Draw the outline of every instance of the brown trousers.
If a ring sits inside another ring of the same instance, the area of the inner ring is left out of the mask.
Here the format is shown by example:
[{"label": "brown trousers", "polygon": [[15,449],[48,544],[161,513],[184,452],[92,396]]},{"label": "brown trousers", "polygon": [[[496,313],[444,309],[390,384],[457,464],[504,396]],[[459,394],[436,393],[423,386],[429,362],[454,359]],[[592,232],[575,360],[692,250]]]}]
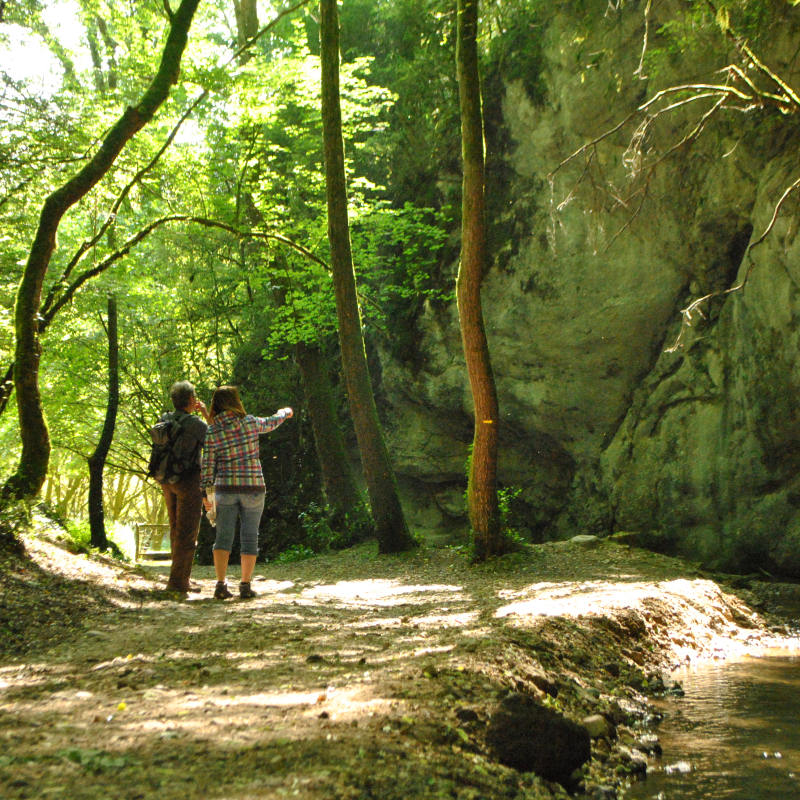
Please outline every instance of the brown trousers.
[{"label": "brown trousers", "polygon": [[169,517],[172,564],[167,589],[187,592],[195,552],[202,510],[202,493],[200,487],[200,475],[198,470],[186,476],[174,484],[166,483],[161,485]]}]

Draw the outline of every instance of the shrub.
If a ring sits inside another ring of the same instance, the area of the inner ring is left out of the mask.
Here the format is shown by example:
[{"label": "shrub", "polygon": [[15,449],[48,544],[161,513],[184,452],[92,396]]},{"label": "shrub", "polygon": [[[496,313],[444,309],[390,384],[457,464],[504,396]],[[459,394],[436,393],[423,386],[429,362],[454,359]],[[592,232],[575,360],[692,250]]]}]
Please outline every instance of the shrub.
[{"label": "shrub", "polygon": [[315,555],[315,551],[303,545],[298,544],[290,547],[286,550],[282,552],[274,559],[274,563],[291,563],[309,559]]}]

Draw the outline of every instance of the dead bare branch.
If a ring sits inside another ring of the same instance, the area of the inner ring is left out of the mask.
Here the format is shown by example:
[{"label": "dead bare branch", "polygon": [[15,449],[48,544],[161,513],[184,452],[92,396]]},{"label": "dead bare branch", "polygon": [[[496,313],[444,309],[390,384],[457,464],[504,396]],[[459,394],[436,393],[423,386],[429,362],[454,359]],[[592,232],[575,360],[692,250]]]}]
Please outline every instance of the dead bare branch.
[{"label": "dead bare branch", "polygon": [[643,45],[639,65],[633,74],[639,77],[640,80],[645,80],[649,77],[643,74],[644,60],[647,51],[649,34],[650,15],[652,0],[648,0],[644,13],[645,25],[645,29],[643,39]]},{"label": "dead bare branch", "polygon": [[711,97],[725,96],[727,98],[731,97],[750,103],[754,97],[732,86],[717,84],[684,84],[679,86],[671,87],[661,90],[649,100],[638,107],[620,122],[579,148],[561,162],[546,178],[552,183],[556,174],[569,163],[579,156],[620,131],[636,118],[667,96],[682,92],[695,92],[691,96],[667,106],[648,115],[651,122],[658,117],[691,103]]},{"label": "dead bare branch", "polygon": [[566,198],[558,206],[558,211],[563,210],[571,201],[587,173],[596,154],[596,150],[593,150],[586,162],[584,169],[581,175]]},{"label": "dead bare branch", "polygon": [[648,180],[641,189],[642,196],[639,204],[635,211],[607,244],[603,251],[605,254],[608,250],[625,230],[632,225],[635,220],[639,215],[643,207],[648,194],[650,184]]},{"label": "dead bare branch", "polygon": [[740,283],[728,289],[710,293],[694,301],[685,309],[681,311],[683,319],[680,331],[675,343],[665,352],[676,352],[682,345],[682,338],[685,330],[691,326],[692,316],[695,312],[705,319],[702,312],[701,305],[717,297],[725,296],[741,290],[746,286],[755,266],[752,256],[752,250],[763,242],[773,229],[778,218],[781,208],[792,193],[800,187],[800,178],[797,178],[784,192],[774,209],[771,220],[759,238],[749,244],[745,256],[749,260],[749,265],[744,277]]}]

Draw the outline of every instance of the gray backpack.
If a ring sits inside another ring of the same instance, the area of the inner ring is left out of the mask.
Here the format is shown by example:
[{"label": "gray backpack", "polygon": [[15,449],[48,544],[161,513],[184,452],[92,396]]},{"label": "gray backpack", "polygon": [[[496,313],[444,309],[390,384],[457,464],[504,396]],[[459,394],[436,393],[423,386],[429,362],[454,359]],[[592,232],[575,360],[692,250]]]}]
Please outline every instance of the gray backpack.
[{"label": "gray backpack", "polygon": [[196,466],[196,445],[188,456],[178,456],[178,445],[185,433],[184,421],[191,416],[183,411],[177,411],[164,414],[157,424],[150,429],[152,441],[151,451],[147,474],[160,484],[177,482],[184,473]]}]

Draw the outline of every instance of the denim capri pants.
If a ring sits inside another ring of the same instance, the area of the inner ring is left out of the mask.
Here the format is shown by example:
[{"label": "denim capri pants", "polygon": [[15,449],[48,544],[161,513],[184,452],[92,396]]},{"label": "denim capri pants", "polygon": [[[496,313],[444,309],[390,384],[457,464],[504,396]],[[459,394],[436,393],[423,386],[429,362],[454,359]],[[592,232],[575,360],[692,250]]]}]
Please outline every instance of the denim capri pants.
[{"label": "denim capri pants", "polygon": [[265,493],[216,493],[216,540],[214,546],[215,550],[231,551],[234,536],[237,514],[241,521],[240,527],[241,555],[258,555],[258,537],[259,525],[265,502]]}]

